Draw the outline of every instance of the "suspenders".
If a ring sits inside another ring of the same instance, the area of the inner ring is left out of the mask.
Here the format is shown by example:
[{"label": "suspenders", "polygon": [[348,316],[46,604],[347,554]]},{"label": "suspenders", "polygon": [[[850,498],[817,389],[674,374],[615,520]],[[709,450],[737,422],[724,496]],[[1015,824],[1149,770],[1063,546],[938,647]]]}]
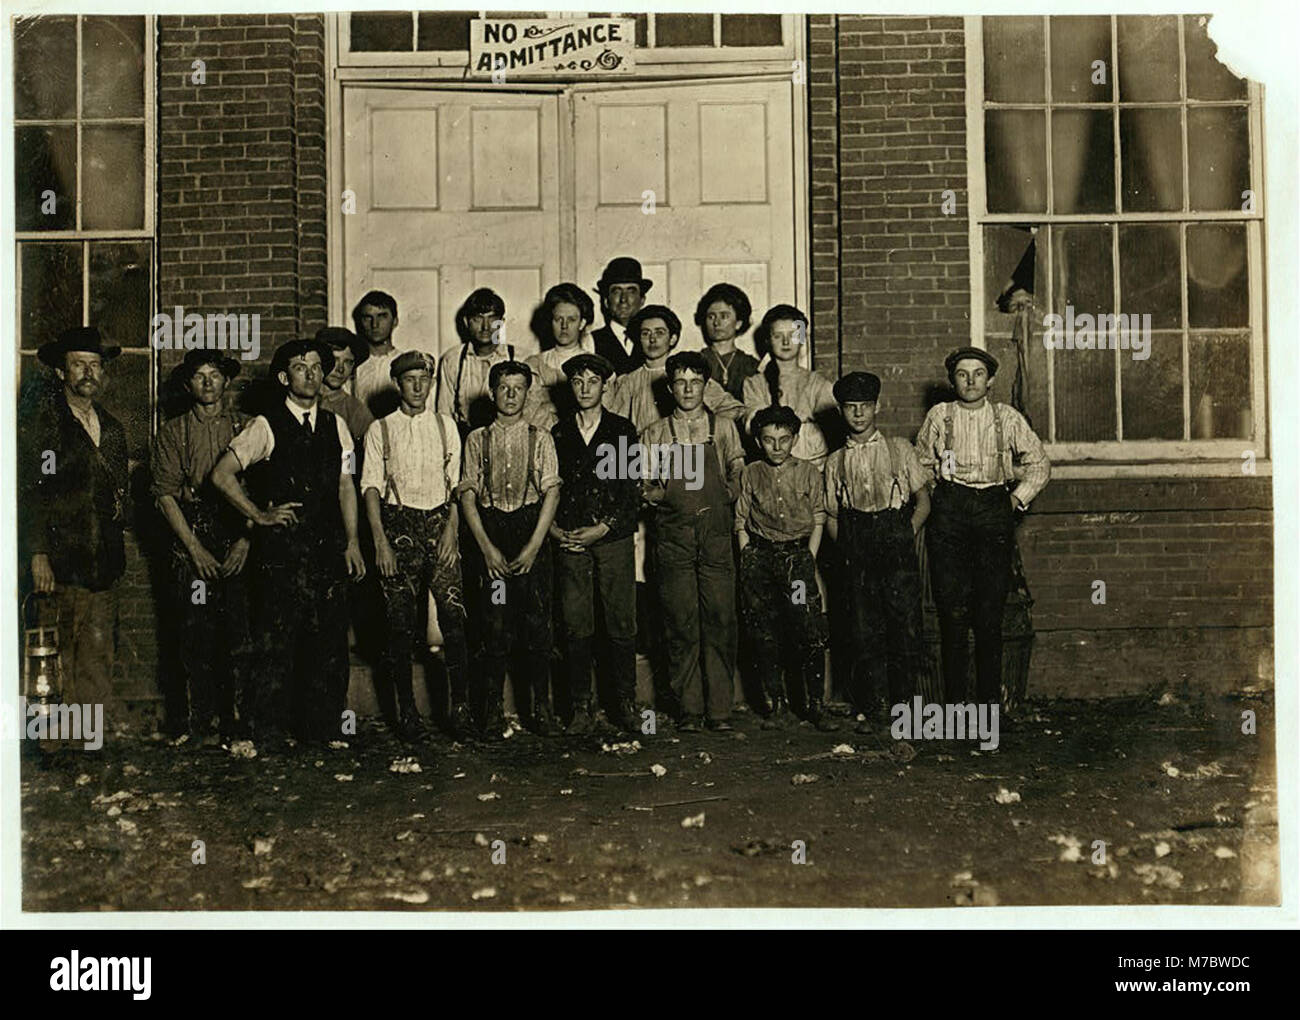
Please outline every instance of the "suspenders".
[{"label": "suspenders", "polygon": [[[488,506],[494,506],[491,491],[491,425],[484,429],[484,436],[482,464],[483,488],[482,492],[487,498]],[[523,498],[526,499],[529,488],[533,483],[537,429],[536,425],[528,424],[529,439],[528,460]]]},{"label": "suspenders", "polygon": [[[464,342],[458,360],[458,366],[453,399],[453,415],[460,416],[460,400],[462,377],[470,346],[470,342]],[[514,360],[515,350],[513,345],[506,344],[508,360]]]},{"label": "suspenders", "polygon": [[[720,476],[726,484],[726,468],[720,448],[714,441],[716,418],[714,412],[706,407],[706,415],[708,423],[708,436],[705,443],[714,448],[720,471]],[[676,430],[673,417],[670,413],[667,417],[669,423],[670,433],[674,442],[680,445],[687,445],[681,443]]]},{"label": "suspenders", "polygon": [[[383,501],[387,503],[390,493],[397,499],[397,505],[403,505],[395,480],[389,467],[391,452],[389,433],[386,418],[381,418],[379,422],[382,435],[385,484]],[[451,477],[452,453],[448,445],[446,428],[441,415],[433,410],[443,450],[443,470],[448,502],[453,498],[454,486]]]},{"label": "suspenders", "polygon": [[[1003,421],[999,409],[1001,405],[990,402],[992,408],[996,441],[999,476],[998,483],[1004,483],[1012,476],[1012,472],[1008,471],[1006,464],[1006,446]],[[954,433],[953,418],[953,403],[945,405],[944,432],[944,450],[952,450]]]},{"label": "suspenders", "polygon": [[[881,439],[885,446],[890,465],[891,487],[886,509],[891,509],[895,487],[899,491],[903,506],[907,503],[908,492],[901,482],[894,449],[888,438],[882,435]],[[846,468],[842,468],[837,488],[837,496],[840,506],[852,508],[849,493]],[[847,447],[844,453],[847,459]]]}]

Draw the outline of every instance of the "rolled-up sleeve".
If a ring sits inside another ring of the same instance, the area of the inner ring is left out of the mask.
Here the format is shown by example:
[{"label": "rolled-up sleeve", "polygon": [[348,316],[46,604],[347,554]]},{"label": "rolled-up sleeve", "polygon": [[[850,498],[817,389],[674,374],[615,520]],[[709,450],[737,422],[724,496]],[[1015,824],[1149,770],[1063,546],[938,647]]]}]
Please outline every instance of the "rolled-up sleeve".
[{"label": "rolled-up sleeve", "polygon": [[383,452],[382,424],[376,420],[368,428],[364,437],[362,472],[360,489],[363,494],[369,489],[373,488],[383,497],[385,486],[385,466]]},{"label": "rolled-up sleeve", "polygon": [[482,475],[482,448],[485,428],[472,430],[465,441],[459,490],[460,495],[469,492],[480,495],[484,482]]},{"label": "rolled-up sleeve", "polygon": [[165,496],[179,497],[185,481],[183,466],[183,434],[170,421],[163,424],[154,440],[150,464],[151,472],[151,495],[157,500]]},{"label": "rolled-up sleeve", "polygon": [[[228,448],[238,459],[242,469],[246,470],[253,465],[269,457],[274,450],[274,437],[268,420],[263,416],[257,416],[252,422],[233,438]],[[349,450],[352,445],[349,438]]]},{"label": "rolled-up sleeve", "polygon": [[1019,480],[1013,495],[1026,507],[1042,490],[1050,479],[1051,464],[1041,441],[1020,413],[1013,408],[1004,406],[1011,450],[1021,458],[1016,470]]},{"label": "rolled-up sleeve", "polygon": [[561,482],[557,455],[553,438],[548,431],[539,430],[536,439],[536,462],[534,467],[536,484],[539,491],[544,494],[553,488],[560,486]]}]

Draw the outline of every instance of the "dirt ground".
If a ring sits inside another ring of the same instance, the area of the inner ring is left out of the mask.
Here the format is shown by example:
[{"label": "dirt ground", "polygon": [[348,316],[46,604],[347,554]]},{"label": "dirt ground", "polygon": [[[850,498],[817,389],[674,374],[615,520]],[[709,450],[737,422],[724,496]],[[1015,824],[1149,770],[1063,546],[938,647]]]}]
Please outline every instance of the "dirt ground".
[{"label": "dirt ground", "polygon": [[[916,742],[912,758],[886,734],[819,733],[805,725],[781,732],[762,731],[754,714],[738,715],[735,734],[640,734],[637,747],[602,750],[599,740],[518,735],[497,746],[459,746],[442,737],[414,749],[398,743],[381,723],[364,721],[347,748],[308,748],[246,760],[154,739],[108,738],[102,750],[23,762],[23,907],[30,911],[393,909],[513,910],[672,907],[886,907],[1015,904],[1229,904],[1277,902],[1277,842],[1272,698],[1255,696],[1195,702],[1166,695],[1164,700],[1036,703],[995,752],[976,752],[974,743]],[[1240,732],[1247,709],[1258,716],[1256,735]],[[410,756],[420,771],[395,771]]]}]

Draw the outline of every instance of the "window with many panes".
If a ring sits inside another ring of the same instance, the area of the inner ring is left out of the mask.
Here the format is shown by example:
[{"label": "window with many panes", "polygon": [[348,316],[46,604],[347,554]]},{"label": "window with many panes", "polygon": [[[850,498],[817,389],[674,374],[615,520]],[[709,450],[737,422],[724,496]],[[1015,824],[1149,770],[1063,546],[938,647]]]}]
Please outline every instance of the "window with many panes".
[{"label": "window with many panes", "polygon": [[340,16],[340,61],[344,66],[393,63],[453,66],[467,64],[470,41],[470,22],[475,19],[598,18],[618,17],[634,19],[639,64],[787,57],[792,45],[793,16],[776,14],[660,13],[625,14],[538,12],[434,12],[412,11],[357,13]]},{"label": "window with many panes", "polygon": [[19,17],[12,22],[14,62],[14,189],[18,277],[18,334],[24,399],[34,399],[49,381],[34,354],[41,345],[72,325],[94,325],[124,353],[107,368],[102,402],[125,426],[132,458],[144,459],[150,437],[153,364],[150,346],[154,218],[153,187],[153,25],[147,16],[83,16]]},{"label": "window with many panes", "polygon": [[[1033,306],[1028,318],[1026,409],[1059,459],[1239,458],[1244,448],[1264,452],[1264,435],[1259,92],[1216,60],[1204,16],[1021,16],[972,19],[971,53],[968,110],[973,149],[982,142],[982,159],[972,155],[972,257],[976,267],[973,316],[991,351],[1008,352],[1016,315],[998,311],[997,301],[1023,260],[1032,267]],[[1150,324],[1148,353],[1098,348],[1048,350],[1043,342],[1047,315],[1073,315],[1129,315],[1137,329]]]}]

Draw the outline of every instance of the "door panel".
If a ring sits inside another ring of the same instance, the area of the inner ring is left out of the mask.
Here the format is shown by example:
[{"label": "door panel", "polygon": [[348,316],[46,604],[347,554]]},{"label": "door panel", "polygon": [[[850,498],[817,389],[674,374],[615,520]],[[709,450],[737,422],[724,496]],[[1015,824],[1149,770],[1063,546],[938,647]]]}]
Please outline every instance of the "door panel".
[{"label": "door panel", "polygon": [[348,308],[371,287],[390,291],[398,302],[400,322],[395,335],[400,345],[437,353],[458,343],[453,316],[467,295],[477,286],[492,286],[506,302],[506,339],[524,354],[537,350],[527,323],[546,286],[560,278],[557,96],[442,91],[425,89],[347,88],[344,93],[344,187],[355,193],[356,213],[343,216],[345,304]]},{"label": "door panel", "polygon": [[[771,303],[796,300],[792,85],[784,80],[621,89],[580,88],[575,91],[575,213],[579,280],[586,284],[596,279],[607,260],[622,253],[637,256],[656,285],[649,299],[670,305],[684,322],[683,349],[704,346],[693,320],[695,302],[711,283],[733,282],[747,291],[758,319]],[[748,334],[739,345],[753,352]]]}]

